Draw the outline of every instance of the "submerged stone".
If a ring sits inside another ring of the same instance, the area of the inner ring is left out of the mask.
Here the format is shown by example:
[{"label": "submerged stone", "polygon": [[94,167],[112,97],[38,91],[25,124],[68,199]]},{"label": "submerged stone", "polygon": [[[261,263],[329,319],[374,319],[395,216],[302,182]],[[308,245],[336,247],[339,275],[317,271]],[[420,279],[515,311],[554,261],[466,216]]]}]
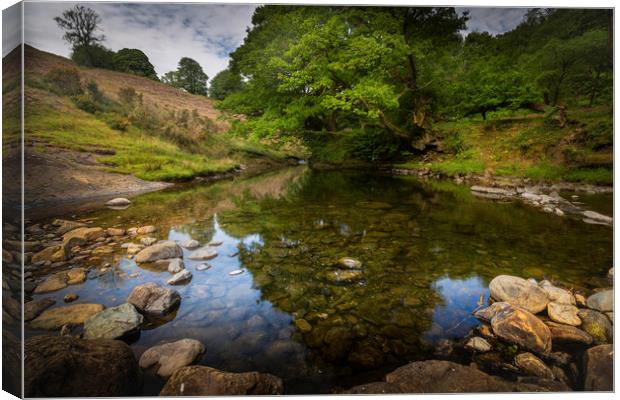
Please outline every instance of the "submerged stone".
[{"label": "submerged stone", "polygon": [[518,277],[505,275],[500,275],[493,279],[489,285],[489,289],[493,298],[499,301],[502,301],[527,310],[535,314],[545,309],[548,302],[547,294],[539,287],[524,279]]},{"label": "submerged stone", "polygon": [[139,331],[143,318],[132,304],[125,303],[115,307],[109,308],[94,315],[84,322],[84,339],[114,339],[121,338],[129,334]]},{"label": "submerged stone", "polygon": [[168,377],[181,368],[191,364],[202,354],[204,353],[205,349],[201,342],[193,339],[182,339],[177,341],[156,346],[150,348],[143,353],[139,360],[139,364],[141,368],[148,368],[154,365],[158,365],[157,374],[163,377]]}]

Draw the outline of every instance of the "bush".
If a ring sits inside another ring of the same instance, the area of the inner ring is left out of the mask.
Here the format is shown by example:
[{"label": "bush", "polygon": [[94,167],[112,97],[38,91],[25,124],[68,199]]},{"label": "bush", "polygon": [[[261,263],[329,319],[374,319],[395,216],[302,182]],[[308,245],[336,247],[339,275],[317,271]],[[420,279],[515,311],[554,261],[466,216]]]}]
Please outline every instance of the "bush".
[{"label": "bush", "polygon": [[97,83],[91,80],[86,83],[86,89],[87,93],[91,96],[94,101],[98,103],[103,103],[105,99],[103,94],[99,89]]},{"label": "bush", "polygon": [[86,112],[93,114],[101,110],[100,106],[90,95],[86,94],[82,94],[73,98],[73,100],[77,107]]},{"label": "bush", "polygon": [[141,50],[124,48],[118,51],[113,57],[113,61],[114,69],[118,71],[124,72],[146,77],[154,80],[159,81],[157,75],[153,66],[146,55]]},{"label": "bush", "polygon": [[76,64],[89,67],[109,69],[113,69],[113,58],[115,54],[114,51],[108,49],[100,45],[96,44],[95,45],[85,46],[78,46],[74,48],[71,58]]},{"label": "bush", "polygon": [[83,93],[80,77],[78,70],[74,68],[56,67],[49,72],[45,77],[46,82],[51,85],[53,91],[61,95],[74,96],[79,95]]},{"label": "bush", "polygon": [[136,101],[140,99],[141,101],[141,97],[136,91],[133,87],[124,87],[120,89],[119,90],[118,95],[120,102],[126,105],[128,105],[133,106]]}]

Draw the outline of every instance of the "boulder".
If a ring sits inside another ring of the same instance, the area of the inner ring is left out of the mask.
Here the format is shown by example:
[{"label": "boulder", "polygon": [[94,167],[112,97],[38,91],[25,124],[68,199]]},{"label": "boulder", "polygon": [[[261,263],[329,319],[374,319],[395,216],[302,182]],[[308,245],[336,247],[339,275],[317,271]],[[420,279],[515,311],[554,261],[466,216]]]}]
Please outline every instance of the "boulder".
[{"label": "boulder", "polygon": [[44,311],[56,303],[54,299],[48,297],[44,298],[38,299],[25,303],[24,308],[24,320],[29,321],[37,317]]},{"label": "boulder", "polygon": [[304,333],[311,332],[312,328],[311,324],[309,323],[304,319],[295,319],[294,322],[295,327],[301,332]]},{"label": "boulder", "polygon": [[357,386],[351,388],[343,392],[343,394],[384,394],[401,393],[400,387],[395,384],[384,382],[371,382],[373,383],[364,384]]},{"label": "boulder", "polygon": [[79,295],[78,295],[74,293],[68,293],[70,294],[66,294],[63,298],[63,300],[65,303],[69,303],[75,301],[79,298]]},{"label": "boulder", "polygon": [[490,351],[492,347],[490,343],[485,339],[480,337],[472,337],[466,342],[465,347],[466,348],[470,350],[481,352],[485,352]]},{"label": "boulder", "polygon": [[358,260],[354,258],[346,257],[342,257],[344,258],[339,259],[337,263],[340,266],[346,268],[353,269],[357,269],[361,268],[362,264],[361,261]]},{"label": "boulder", "polygon": [[84,323],[90,317],[104,310],[104,306],[100,304],[92,304],[83,303],[79,304],[76,304],[49,309],[44,311],[40,315],[30,322],[30,327],[34,329],[51,330],[58,330],[64,325],[79,325]]},{"label": "boulder", "polygon": [[51,275],[47,278],[35,288],[34,293],[39,294],[47,293],[59,290],[64,288],[68,286],[67,279],[67,273],[64,271]]},{"label": "boulder", "polygon": [[182,339],[177,341],[156,346],[150,348],[143,353],[139,360],[139,366],[142,368],[148,368],[156,364],[158,365],[157,375],[167,378],[180,368],[190,365],[206,350],[200,341],[192,339]]},{"label": "boulder", "polygon": [[593,343],[593,337],[589,334],[580,329],[573,326],[561,324],[550,321],[546,322],[551,332],[553,342],[566,343],[579,343],[589,345]]},{"label": "boulder", "polygon": [[66,270],[67,284],[71,285],[76,284],[83,283],[86,279],[86,270],[83,268],[74,268],[67,271]]},{"label": "boulder", "polygon": [[584,386],[584,390],[589,391],[613,391],[613,345],[609,344],[605,344],[590,348],[584,353],[583,368],[585,375]]},{"label": "boulder", "polygon": [[36,336],[26,340],[24,348],[25,353],[24,366],[24,397],[118,397],[139,395],[141,391],[141,376],[137,361],[130,347],[122,341],[112,340],[86,340],[69,337]]},{"label": "boulder", "polygon": [[181,271],[185,268],[184,264],[181,258],[173,258],[175,259],[171,259],[168,265],[167,269],[169,273],[175,274]]},{"label": "boulder", "polygon": [[53,221],[53,225],[58,226],[57,231],[58,233],[62,235],[68,232],[78,228],[84,227],[87,225],[85,224],[80,222],[67,220],[57,219]]},{"label": "boulder", "polygon": [[581,329],[590,334],[593,338],[595,344],[600,344],[611,343],[613,340],[613,328],[608,318],[603,314],[595,310],[581,309],[578,313],[579,318],[582,320]]},{"label": "boulder", "polygon": [[94,227],[90,228],[86,227],[81,227],[68,232],[63,235],[63,241],[66,242],[72,238],[76,238],[82,241],[86,242],[93,241],[101,237],[105,237],[106,233],[102,228],[98,227]]},{"label": "boulder", "polygon": [[184,283],[188,281],[192,278],[192,273],[188,270],[184,269],[179,272],[175,274],[169,279],[168,278],[167,283],[171,285],[175,285]]},{"label": "boulder", "polygon": [[327,279],[332,282],[339,283],[348,283],[356,281],[362,279],[364,273],[360,270],[347,270],[337,269],[339,270],[328,271],[326,275]]},{"label": "boulder", "polygon": [[106,233],[110,236],[124,236],[126,232],[125,229],[119,228],[115,228],[111,227],[106,229]]},{"label": "boulder", "polygon": [[140,239],[140,243],[144,245],[145,246],[150,246],[156,243],[157,241],[157,239],[153,237],[144,237]]},{"label": "boulder", "polygon": [[60,245],[53,246],[47,247],[40,251],[34,254],[31,259],[31,263],[34,264],[47,261],[56,262],[64,260],[64,256],[61,250],[62,250]]},{"label": "boulder", "polygon": [[196,260],[209,260],[214,258],[218,256],[218,255],[217,251],[212,248],[208,246],[206,246],[194,251],[191,255],[190,253],[189,259]]},{"label": "boulder", "polygon": [[184,248],[190,249],[194,249],[200,246],[200,244],[198,241],[194,240],[187,240],[179,243],[180,246]]},{"label": "boulder", "polygon": [[554,379],[554,375],[550,368],[541,360],[537,357],[531,353],[520,353],[515,358],[515,364],[521,371],[527,375],[536,376],[541,378],[553,380]]},{"label": "boulder", "polygon": [[158,231],[157,227],[150,225],[148,226],[144,226],[137,228],[136,233],[139,235],[143,235],[153,233]]},{"label": "boulder", "polygon": [[564,289],[556,287],[552,285],[547,281],[543,281],[540,286],[546,294],[550,302],[554,302],[560,304],[569,304],[574,305],[576,304],[575,297],[568,291]]},{"label": "boulder", "polygon": [[511,304],[524,309],[535,314],[545,309],[548,302],[547,294],[538,286],[522,278],[506,275],[500,275],[493,279],[489,285],[490,292],[493,299]]},{"label": "boulder", "polygon": [[177,258],[181,258],[183,254],[181,247],[177,245],[174,241],[164,241],[145,248],[139,251],[136,256],[136,262],[140,263],[151,262],[162,259]]},{"label": "boulder", "polygon": [[599,222],[607,224],[612,224],[613,222],[613,218],[593,211],[591,211],[587,210],[582,213],[585,218]]},{"label": "boulder", "polygon": [[188,366],[177,370],[168,380],[160,393],[161,396],[215,396],[244,395],[279,395],[283,394],[283,383],[281,379],[273,375],[259,372],[231,373],[204,366]]},{"label": "boulder", "polygon": [[498,302],[485,309],[480,310],[475,313],[475,317],[485,320],[490,321],[494,334],[504,340],[518,345],[533,352],[543,354],[548,354],[551,350],[551,333],[547,325],[531,313],[524,309],[516,307],[504,302]]},{"label": "boulder", "polygon": [[141,244],[132,243],[128,243],[126,247],[128,256],[129,255],[134,255],[138,253],[145,248],[145,246]]},{"label": "boulder", "polygon": [[181,298],[178,292],[174,290],[160,286],[156,283],[151,282],[141,285],[135,287],[127,298],[126,302],[134,305],[142,313],[153,316],[162,316],[174,310],[180,304]]},{"label": "boulder", "polygon": [[127,206],[127,205],[131,204],[131,200],[124,198],[115,198],[105,203],[106,206],[117,207]]},{"label": "boulder", "polygon": [[547,313],[549,317],[552,321],[557,322],[563,324],[577,326],[581,325],[581,321],[578,316],[579,309],[573,305],[569,304],[562,304],[553,302],[549,302],[547,306]]},{"label": "boulder", "polygon": [[603,312],[609,312],[613,311],[613,290],[612,289],[599,292],[594,294],[587,298],[586,303],[588,308]]},{"label": "boulder", "polygon": [[84,338],[89,339],[114,339],[121,338],[140,330],[143,318],[132,304],[125,303],[118,306],[106,309],[92,316],[84,322]]}]

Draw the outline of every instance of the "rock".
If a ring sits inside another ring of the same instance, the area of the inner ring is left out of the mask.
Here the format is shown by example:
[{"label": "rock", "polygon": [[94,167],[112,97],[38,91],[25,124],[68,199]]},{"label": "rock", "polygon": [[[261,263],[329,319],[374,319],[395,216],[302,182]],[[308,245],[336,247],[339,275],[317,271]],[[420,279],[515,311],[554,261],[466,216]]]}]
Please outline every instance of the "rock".
[{"label": "rock", "polygon": [[139,235],[143,235],[153,233],[158,231],[157,227],[150,225],[149,226],[145,226],[137,228],[136,233]]},{"label": "rock", "polygon": [[54,299],[47,297],[48,298],[43,298],[30,301],[24,304],[24,320],[29,321],[37,317],[44,311],[56,303]]},{"label": "rock", "polygon": [[234,276],[242,274],[245,270],[243,269],[237,269],[239,270],[234,270],[230,272],[229,273],[230,276]]},{"label": "rock", "polygon": [[547,306],[547,312],[549,317],[552,321],[557,322],[563,324],[577,326],[581,325],[581,321],[577,315],[579,310],[578,308],[573,305],[567,304],[559,304],[554,302],[550,302]]},{"label": "rock", "polygon": [[609,344],[605,344],[590,348],[584,353],[583,366],[585,375],[584,390],[589,391],[613,391],[613,345]]},{"label": "rock", "polygon": [[475,351],[481,352],[485,352],[490,351],[492,347],[491,346],[489,342],[485,339],[480,337],[473,337],[469,339],[465,345],[466,348]]},{"label": "rock", "polygon": [[548,366],[541,360],[537,357],[530,353],[520,353],[515,358],[515,363],[517,367],[527,375],[530,375],[552,380],[554,379],[554,375]]},{"label": "rock", "polygon": [[613,325],[614,321],[614,312],[605,312],[604,314],[607,316],[612,323]]},{"label": "rock", "polygon": [[70,294],[66,294],[63,299],[65,303],[69,303],[77,300],[79,297],[77,294],[73,293],[68,293]]},{"label": "rock", "polygon": [[355,281],[361,279],[363,275],[363,272],[359,270],[334,270],[332,271],[328,271],[326,276],[328,280],[338,283],[342,282],[343,283],[347,283]]},{"label": "rock", "polygon": [[470,189],[474,195],[484,197],[494,198],[499,199],[511,196],[515,194],[515,192],[500,188],[481,186],[474,185],[470,187]]},{"label": "rock", "polygon": [[184,248],[190,249],[194,249],[200,246],[200,244],[198,241],[194,240],[187,240],[179,243],[180,246]]},{"label": "rock", "polygon": [[158,239],[151,237],[144,237],[140,239],[140,243],[144,245],[145,246],[150,246],[158,241],[156,240]]},{"label": "rock", "polygon": [[283,383],[281,379],[271,374],[254,372],[236,373],[225,372],[212,368],[204,366],[188,366],[177,370],[168,380],[160,393],[161,396],[214,396],[223,395],[227,396],[232,395],[279,395],[283,394]]},{"label": "rock", "polygon": [[170,278],[166,282],[171,285],[175,285],[184,283],[192,278],[192,273],[188,270],[184,269],[179,272],[175,274]]},{"label": "rock", "polygon": [[25,353],[24,366],[24,397],[118,397],[139,395],[141,390],[141,377],[137,362],[130,347],[122,341],[112,340],[88,340],[78,339],[68,336],[60,337],[36,336],[26,340],[24,348]]},{"label": "rock", "polygon": [[126,302],[134,305],[142,313],[153,316],[162,316],[169,313],[179,306],[181,299],[180,295],[177,291],[167,288],[161,286],[152,282],[141,285],[135,287],[127,298]]},{"label": "rock", "polygon": [[177,258],[181,258],[183,254],[181,247],[177,245],[174,241],[164,241],[145,248],[138,252],[136,256],[136,262],[140,263],[151,262],[162,259]]},{"label": "rock", "polygon": [[126,206],[132,203],[131,202],[131,201],[125,198],[115,198],[105,203],[106,206],[119,207]]},{"label": "rock", "polygon": [[362,264],[359,260],[352,258],[348,257],[344,257],[340,259],[339,259],[337,263],[339,265],[342,267],[352,269],[357,269],[361,268]]},{"label": "rock", "polygon": [[102,228],[98,227],[89,228],[87,227],[81,227],[68,232],[63,235],[63,242],[68,242],[70,239],[75,238],[85,242],[93,241],[101,237],[105,237],[106,233]]},{"label": "rock", "polygon": [[142,250],[144,249],[144,245],[132,243],[129,243],[127,247],[126,247],[128,256],[129,255],[133,255],[138,253]]},{"label": "rock", "polygon": [[143,353],[139,360],[139,366],[142,368],[148,368],[156,364],[158,365],[157,374],[166,378],[170,376],[176,371],[181,368],[191,364],[206,350],[200,341],[192,339],[182,339],[177,341],[156,346],[150,348]]},{"label": "rock", "polygon": [[608,277],[612,279],[613,279],[614,275],[614,267],[613,267],[608,270]]},{"label": "rock", "polygon": [[294,324],[299,331],[303,333],[306,333],[311,331],[312,330],[312,326],[304,319],[296,319],[295,321],[294,319]]},{"label": "rock", "polygon": [[586,307],[586,300],[584,296],[580,294],[576,294],[574,295],[575,301],[577,306],[582,307]]},{"label": "rock", "polygon": [[125,229],[119,228],[112,228],[112,227],[106,229],[106,233],[110,236],[124,236],[126,232]]},{"label": "rock", "polygon": [[30,327],[34,329],[51,330],[58,330],[64,325],[79,325],[83,323],[92,316],[104,310],[104,306],[100,304],[91,304],[83,303],[81,304],[75,304],[46,310],[33,320],[30,323]]},{"label": "rock", "polygon": [[8,251],[4,249],[2,249],[2,262],[5,264],[11,263],[13,260],[13,255]]},{"label": "rock", "polygon": [[137,233],[138,228],[136,227],[132,227],[128,229],[127,229],[126,233],[130,236],[135,236],[139,233]]},{"label": "rock", "polygon": [[218,255],[217,251],[210,247],[206,246],[203,247],[193,252],[193,253],[189,255],[189,259],[196,260],[209,260],[214,258],[218,256]]},{"label": "rock", "polygon": [[35,288],[34,293],[39,294],[51,292],[59,290],[64,288],[68,286],[67,279],[67,273],[64,271],[57,273],[50,276],[44,281]]},{"label": "rock", "polygon": [[198,265],[197,264],[196,269],[198,271],[203,271],[211,268],[212,266],[206,263],[202,263]]},{"label": "rock", "polygon": [[547,305],[548,301],[546,293],[539,287],[524,279],[517,277],[505,275],[499,275],[490,282],[489,287],[492,297],[496,300],[508,303],[526,310],[535,314],[545,309]]},{"label": "rock", "polygon": [[578,313],[579,318],[582,320],[581,329],[590,334],[594,340],[594,344],[600,344],[611,343],[613,339],[613,328],[610,322],[605,315],[595,310],[581,309]]},{"label": "rock", "polygon": [[84,268],[73,268],[73,269],[66,271],[67,280],[67,284],[71,285],[81,283],[85,281],[86,279],[86,272]]},{"label": "rock", "polygon": [[582,213],[585,218],[599,222],[607,224],[612,224],[613,222],[613,218],[593,211],[585,211]]},{"label": "rock", "polygon": [[613,311],[613,290],[612,289],[599,292],[594,294],[587,298],[586,303],[588,308],[603,312],[608,312]]},{"label": "rock", "polygon": [[480,392],[507,392],[513,390],[513,384],[473,368],[447,361],[433,360],[423,361],[413,362],[397,369],[386,375],[385,379],[387,383],[397,385],[402,393],[457,393]]},{"label": "rock", "polygon": [[78,228],[84,227],[87,225],[85,224],[80,222],[67,220],[58,219],[54,220],[52,224],[59,227],[57,229],[58,234],[62,235],[68,232]]},{"label": "rock", "polygon": [[92,316],[84,322],[84,333],[83,335],[85,339],[115,339],[123,337],[140,330],[140,326],[143,321],[143,316],[139,314],[135,307],[132,304],[124,303],[118,306],[109,308],[98,313]]},{"label": "rock", "polygon": [[64,259],[63,253],[61,251],[61,245],[51,246],[44,249],[34,254],[31,259],[31,263],[34,264],[47,261],[56,262],[60,261]]},{"label": "rock", "polygon": [[548,354],[551,350],[551,333],[548,326],[535,316],[526,310],[509,304],[504,302],[498,302],[485,309],[480,310],[475,313],[475,317],[490,321],[494,334],[506,341],[516,344],[524,348],[539,354]]},{"label": "rock", "polygon": [[217,247],[223,244],[223,241],[221,241],[211,240],[208,244],[208,246]]},{"label": "rock", "polygon": [[384,394],[401,393],[400,387],[395,384],[384,382],[371,382],[373,383],[364,384],[357,386],[351,388],[343,392],[343,394]]},{"label": "rock", "polygon": [[554,302],[560,304],[566,304],[575,305],[576,303],[575,298],[569,291],[556,287],[552,285],[547,281],[543,281],[540,286],[546,294],[550,302]]},{"label": "rock", "polygon": [[580,329],[573,326],[561,324],[549,321],[545,324],[547,324],[551,332],[553,342],[566,343],[581,343],[586,345],[590,345],[593,341],[593,337],[589,334]]},{"label": "rock", "polygon": [[169,273],[175,274],[181,271],[185,268],[184,264],[181,258],[173,258],[175,259],[171,259],[168,265],[167,269]]}]

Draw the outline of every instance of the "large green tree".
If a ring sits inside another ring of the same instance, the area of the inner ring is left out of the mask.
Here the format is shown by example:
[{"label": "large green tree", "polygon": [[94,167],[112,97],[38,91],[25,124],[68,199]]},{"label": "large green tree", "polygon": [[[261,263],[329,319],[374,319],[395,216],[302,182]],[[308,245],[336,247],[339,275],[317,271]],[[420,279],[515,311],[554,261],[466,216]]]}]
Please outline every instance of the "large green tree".
[{"label": "large green tree", "polygon": [[242,87],[242,80],[240,75],[229,69],[225,69],[217,74],[214,78],[211,79],[209,87],[209,97],[219,100],[222,100],[232,93],[239,91]]},{"label": "large green tree", "polygon": [[113,60],[114,69],[122,72],[126,72],[141,76],[144,76],[154,80],[159,80],[153,66],[146,55],[140,49],[135,49],[123,48],[114,55]]},{"label": "large green tree", "polygon": [[54,18],[59,27],[65,32],[63,38],[74,47],[81,46],[91,46],[104,40],[104,35],[95,33],[100,28],[101,20],[100,16],[93,10],[87,7],[78,4],[72,8],[64,11],[62,15]]},{"label": "large green tree", "polygon": [[187,57],[184,57],[179,61],[177,70],[166,73],[162,78],[162,82],[169,84],[176,87],[181,88],[192,94],[207,95],[207,85],[208,77],[204,72],[199,63],[192,59]]}]

